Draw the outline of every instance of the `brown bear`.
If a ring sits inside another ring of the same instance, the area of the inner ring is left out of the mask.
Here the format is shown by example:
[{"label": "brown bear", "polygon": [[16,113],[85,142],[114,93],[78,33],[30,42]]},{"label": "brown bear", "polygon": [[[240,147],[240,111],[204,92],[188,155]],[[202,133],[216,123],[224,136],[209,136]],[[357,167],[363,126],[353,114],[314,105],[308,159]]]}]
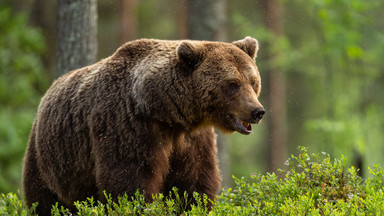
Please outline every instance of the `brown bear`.
[{"label": "brown bear", "polygon": [[113,55],[93,65],[72,71],[57,79],[42,98],[31,132],[24,162],[23,181],[24,194],[28,205],[38,201],[37,214],[48,215],[52,205],[56,203],[73,209],[74,200],[84,200],[91,196],[105,202],[103,191],[116,197],[125,193],[132,195],[139,189],[144,195],[147,201],[151,201],[153,194],[163,193],[168,194],[172,187],[176,187],[181,191],[186,191],[191,198],[193,192],[205,194],[213,201],[221,188],[221,178],[217,163],[216,137],[213,126],[227,133],[237,131],[243,134],[249,134],[253,131],[251,124],[258,123],[265,112],[263,107],[258,100],[261,86],[259,73],[255,61],[258,49],[258,41],[250,37],[231,43],[186,40],[174,41],[143,39],[129,42],[120,47]]}]

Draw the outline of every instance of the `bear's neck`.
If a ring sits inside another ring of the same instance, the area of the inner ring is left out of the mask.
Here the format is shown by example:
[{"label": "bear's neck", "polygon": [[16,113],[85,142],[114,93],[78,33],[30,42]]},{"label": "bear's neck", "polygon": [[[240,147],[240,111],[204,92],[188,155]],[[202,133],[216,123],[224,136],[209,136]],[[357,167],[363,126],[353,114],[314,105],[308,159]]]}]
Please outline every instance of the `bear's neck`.
[{"label": "bear's neck", "polygon": [[153,67],[140,68],[141,71],[134,74],[135,79],[133,79],[133,93],[137,111],[145,116],[166,124],[172,128],[181,128],[186,131],[191,131],[198,127],[202,122],[202,118],[199,109],[199,105],[194,95],[192,76],[185,72],[182,67],[176,64],[176,68],[162,68],[158,66],[155,71],[152,71]]}]

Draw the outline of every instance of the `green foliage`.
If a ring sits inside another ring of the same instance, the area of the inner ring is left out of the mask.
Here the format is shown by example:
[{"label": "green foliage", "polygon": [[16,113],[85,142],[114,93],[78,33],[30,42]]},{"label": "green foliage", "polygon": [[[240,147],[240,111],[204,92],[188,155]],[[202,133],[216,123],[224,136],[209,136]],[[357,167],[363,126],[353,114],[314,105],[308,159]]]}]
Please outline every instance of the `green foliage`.
[{"label": "green foliage", "polygon": [[[259,39],[261,46],[260,53],[257,60],[266,87],[261,96],[261,101],[265,103],[264,92],[268,92],[268,70],[274,68],[285,75],[286,79],[288,142],[309,146],[320,151],[326,151],[333,155],[345,154],[353,162],[354,156],[361,157],[366,166],[384,162],[382,157],[384,138],[382,131],[384,127],[384,118],[382,94],[384,64],[381,58],[383,54],[383,19],[381,9],[384,5],[383,1],[377,0],[339,0],[335,1],[323,0],[294,0],[292,1],[278,1],[283,4],[284,12],[282,19],[284,31],[282,36],[274,37],[271,31],[265,27],[265,10],[262,4],[254,5],[249,1],[244,7],[233,13],[232,21],[236,39],[248,34]],[[281,54],[276,58],[269,58],[263,55],[268,52]],[[257,143],[264,143],[266,138],[262,135],[254,139]],[[259,17],[255,18],[248,14],[256,8]]]},{"label": "green foliage", "polygon": [[[167,198],[161,194],[153,196],[153,203],[146,203],[143,195],[137,192],[134,197],[122,196],[116,201],[112,200],[111,196],[106,194],[107,202],[103,203],[90,198],[85,201],[78,201],[74,203],[79,215],[180,215],[225,215],[380,215],[384,214],[384,170],[378,165],[370,170],[371,176],[365,180],[358,176],[356,168],[352,167],[346,168],[346,160],[343,156],[339,159],[332,160],[328,153],[310,154],[305,147],[299,147],[298,156],[291,156],[285,163],[289,167],[286,171],[280,170],[284,175],[284,179],[280,179],[274,174],[253,174],[248,178],[235,178],[235,187],[222,191],[210,212],[206,206],[210,201],[205,194],[202,198],[198,193],[194,194],[195,204],[187,211],[187,196],[180,197],[176,188]],[[16,194],[10,193],[0,197],[0,215],[7,215],[17,214],[22,215],[30,214],[33,210],[27,210],[23,201]],[[52,215],[70,215],[69,210],[57,205],[52,207]]]},{"label": "green foliage", "polygon": [[36,203],[29,209],[27,208],[25,203],[24,200],[20,199],[20,195],[13,193],[9,193],[7,194],[1,194],[0,197],[0,215],[5,216],[12,216],[16,215],[23,216],[31,215],[36,207]]},{"label": "green foliage", "polygon": [[[248,34],[259,39],[261,47],[257,61],[266,87],[262,92],[261,100],[265,104],[268,88],[268,70],[274,68],[285,75],[286,79],[288,142],[309,146],[319,151],[326,151],[333,155],[345,154],[352,162],[355,157],[361,157],[366,166],[384,162],[382,155],[384,139],[383,133],[384,123],[384,118],[382,94],[384,64],[382,60],[384,39],[382,16],[381,9],[384,5],[383,1],[377,0],[339,0],[335,1],[323,0],[291,0],[289,1],[278,1],[283,4],[284,12],[282,23],[284,30],[283,36],[274,37],[271,31],[265,27],[265,10],[261,3],[253,5],[250,1],[241,8],[233,12],[231,31],[235,39]],[[253,138],[253,143],[264,143],[266,139],[262,134]],[[263,55],[268,52],[280,54],[277,58],[270,58]],[[241,165],[234,164],[234,170],[241,170]],[[234,140],[238,144],[243,145],[245,138],[240,141]],[[266,160],[261,160],[257,165],[262,164]],[[246,146],[251,149],[255,147]]]},{"label": "green foliage", "polygon": [[27,25],[27,17],[23,14],[13,14],[10,8],[6,6],[0,6],[0,28],[2,33],[0,35],[0,171],[0,192],[4,192],[15,191],[20,185],[22,161],[29,133],[39,99],[46,88],[48,79],[44,75],[43,66],[41,56],[44,52],[44,40],[40,31]]},{"label": "green foliage", "polygon": [[34,103],[40,92],[45,90],[47,80],[42,73],[43,67],[40,56],[42,55],[45,49],[44,41],[42,37],[42,34],[38,29],[27,26],[27,20],[24,14],[13,15],[11,9],[6,7],[0,9],[0,29],[2,29],[2,33],[0,37],[0,101],[5,104],[21,107],[26,104]]},{"label": "green foliage", "polygon": [[[377,146],[381,146],[384,141],[383,137],[374,130],[382,130],[384,126],[384,113],[376,109],[382,106],[381,97],[377,92],[376,85],[380,83],[380,72],[384,66],[379,58],[380,52],[376,47],[383,42],[379,39],[384,33],[371,27],[380,24],[371,14],[376,14],[380,5],[379,1],[371,0],[369,2],[360,0],[346,1],[313,0],[309,1],[296,0],[296,4],[308,4],[304,7],[309,9],[309,13],[313,14],[310,21],[314,27],[313,36],[316,40],[309,55],[303,56],[298,60],[310,63],[313,66],[303,65],[303,69],[309,71],[315,64],[317,68],[317,73],[310,75],[316,77],[320,85],[314,89],[312,84],[309,90],[320,96],[317,101],[313,100],[308,102],[317,106],[312,109],[321,112],[308,118],[305,125],[307,130],[304,134],[312,138],[319,136],[319,141],[323,143],[332,143],[327,149],[337,154],[353,155],[353,151],[365,156],[367,149]],[[372,165],[372,161],[367,157],[368,164]],[[310,142],[316,145],[320,147],[319,143]],[[376,160],[377,164],[383,160]]]},{"label": "green foliage", "polygon": [[332,161],[329,155],[324,153],[320,154],[309,154],[305,148],[300,147],[300,151],[298,156],[293,156],[285,163],[291,168],[286,171],[282,171],[285,175],[284,179],[278,179],[275,174],[259,175],[261,174],[252,174],[251,179],[241,178],[235,179],[235,187],[222,193],[216,206],[212,211],[218,214],[223,213],[226,209],[230,214],[255,215],[358,215],[370,214],[379,215],[384,214],[384,199],[383,188],[384,172],[378,165],[371,172],[372,176],[364,181],[357,175],[357,171],[355,167],[346,168],[346,160],[343,156],[341,159]]}]

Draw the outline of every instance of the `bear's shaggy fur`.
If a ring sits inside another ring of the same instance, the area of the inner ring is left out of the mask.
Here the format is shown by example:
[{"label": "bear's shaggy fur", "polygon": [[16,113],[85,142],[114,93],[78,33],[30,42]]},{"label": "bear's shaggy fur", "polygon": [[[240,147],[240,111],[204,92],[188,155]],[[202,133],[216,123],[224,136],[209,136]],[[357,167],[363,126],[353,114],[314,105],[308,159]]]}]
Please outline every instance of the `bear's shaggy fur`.
[{"label": "bear's shaggy fur", "polygon": [[72,209],[74,201],[83,200],[91,196],[105,202],[104,190],[114,197],[125,194],[132,195],[138,190],[143,191],[147,201],[151,201],[153,194],[162,193],[167,194],[174,185],[182,192],[187,191],[191,198],[193,191],[206,194],[213,200],[220,189],[221,179],[217,164],[216,136],[213,127],[229,132],[237,131],[248,135],[252,130],[251,123],[258,123],[265,112],[258,100],[260,89],[260,76],[254,61],[259,46],[255,39],[248,37],[243,40],[228,43],[201,41],[170,41],[146,39],[138,40],[127,43],[121,47],[111,56],[93,65],[72,71],[56,80],[42,99],[33,125],[25,158],[23,181],[24,191],[28,205],[38,201],[37,213],[44,215],[49,214],[51,206],[56,202]]}]

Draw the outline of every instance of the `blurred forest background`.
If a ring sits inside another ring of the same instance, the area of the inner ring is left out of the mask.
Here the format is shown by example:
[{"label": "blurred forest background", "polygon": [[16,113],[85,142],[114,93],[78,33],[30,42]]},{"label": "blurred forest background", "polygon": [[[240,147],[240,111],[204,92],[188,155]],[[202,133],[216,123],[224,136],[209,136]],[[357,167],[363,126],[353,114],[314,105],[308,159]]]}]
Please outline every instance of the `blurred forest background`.
[{"label": "blurred forest background", "polygon": [[[326,152],[338,158],[343,153],[348,159],[350,164],[360,168],[362,177],[368,175],[367,168],[377,163],[384,164],[384,51],[384,1],[380,0],[192,0],[121,0],[117,1],[97,0],[98,60],[109,56],[124,42],[138,38],[219,40],[228,42],[251,36],[259,40],[260,50],[256,61],[261,72],[263,87],[260,101],[265,105],[267,113],[261,125],[255,126],[253,134],[249,136],[234,134],[230,136],[224,135],[219,137],[220,154],[225,187],[230,186],[231,175],[246,176],[253,172],[275,171],[279,168],[284,169],[284,162],[290,154],[296,152],[297,146],[309,146],[311,152]],[[32,123],[41,97],[55,78],[57,23],[57,2],[42,0],[1,0],[0,5],[0,192],[16,191],[20,186],[23,157]]]}]

